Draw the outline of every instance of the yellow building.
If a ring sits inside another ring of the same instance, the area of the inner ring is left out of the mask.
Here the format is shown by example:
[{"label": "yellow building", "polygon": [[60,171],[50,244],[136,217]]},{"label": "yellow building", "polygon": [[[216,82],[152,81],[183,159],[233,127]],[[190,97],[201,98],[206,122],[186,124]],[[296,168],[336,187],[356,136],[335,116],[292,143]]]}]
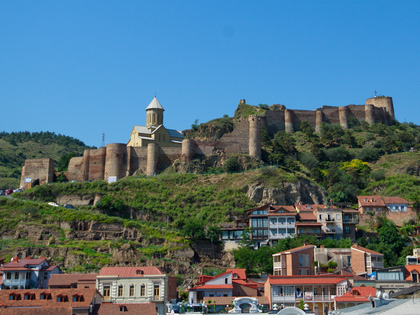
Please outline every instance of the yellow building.
[{"label": "yellow building", "polygon": [[181,131],[165,128],[163,124],[163,115],[164,109],[155,96],[146,109],[146,126],[134,126],[134,127],[131,133],[130,140],[127,145],[133,147],[146,147],[150,143],[155,143],[162,147],[167,147],[171,146],[176,147],[181,147],[183,138]]}]

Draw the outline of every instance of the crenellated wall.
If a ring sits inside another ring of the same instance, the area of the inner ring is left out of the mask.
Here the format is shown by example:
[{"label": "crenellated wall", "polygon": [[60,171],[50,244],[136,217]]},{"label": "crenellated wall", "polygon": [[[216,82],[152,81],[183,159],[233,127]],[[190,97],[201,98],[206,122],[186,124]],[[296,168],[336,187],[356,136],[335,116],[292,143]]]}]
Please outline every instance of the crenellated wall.
[{"label": "crenellated wall", "polygon": [[[177,143],[170,143],[163,145],[159,143],[150,143],[146,146],[140,147],[129,146],[121,143],[114,143],[98,149],[85,150],[82,157],[71,158],[66,175],[69,180],[83,181],[101,179],[107,180],[112,179],[118,179],[138,173],[153,175],[162,171],[171,165],[175,160],[182,158],[186,163],[198,156],[206,156],[237,153],[248,154],[257,159],[261,159],[261,131],[263,127],[272,136],[279,131],[285,130],[290,133],[298,131],[302,122],[307,121],[317,133],[321,132],[321,123],[340,124],[342,128],[347,129],[349,125],[349,119],[352,118],[360,122],[366,120],[369,124],[378,123],[390,124],[395,118],[392,97],[377,97],[366,100],[366,105],[350,105],[337,107],[331,106],[326,106],[313,110],[294,110],[288,109],[283,105],[273,105],[270,110],[265,112],[265,116],[251,116],[247,118],[240,118],[235,123],[235,128],[231,133],[223,135],[218,141],[197,141],[189,139],[183,139],[181,148]],[[42,178],[45,182],[52,181],[53,175],[53,169],[52,162],[41,162],[37,160],[27,160],[22,170],[22,187],[24,177]],[[245,105],[245,99],[240,101]]]}]

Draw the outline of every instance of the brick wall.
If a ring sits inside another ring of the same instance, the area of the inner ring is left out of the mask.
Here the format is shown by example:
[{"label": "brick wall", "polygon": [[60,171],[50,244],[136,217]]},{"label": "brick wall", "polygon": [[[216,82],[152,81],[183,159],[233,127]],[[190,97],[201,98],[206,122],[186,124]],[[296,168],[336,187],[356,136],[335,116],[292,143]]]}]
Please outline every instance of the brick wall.
[{"label": "brick wall", "polygon": [[352,248],[351,253],[352,257],[351,258],[353,272],[357,274],[360,273],[366,272],[365,253],[363,252],[361,252]]}]

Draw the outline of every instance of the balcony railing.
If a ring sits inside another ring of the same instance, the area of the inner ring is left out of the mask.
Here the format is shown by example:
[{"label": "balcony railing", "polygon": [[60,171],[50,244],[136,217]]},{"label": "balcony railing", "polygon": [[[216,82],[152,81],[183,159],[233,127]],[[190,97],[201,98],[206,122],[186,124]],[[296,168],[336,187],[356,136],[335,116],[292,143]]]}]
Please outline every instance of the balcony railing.
[{"label": "balcony railing", "polygon": [[299,302],[300,300],[309,301],[318,301],[331,302],[335,299],[335,295],[320,295],[306,294],[302,294],[298,297],[294,294],[295,295],[274,296],[272,297],[272,301],[273,303],[292,302]]},{"label": "balcony railing", "polygon": [[343,223],[355,224],[359,223],[359,218],[347,219],[345,218],[343,221]]},{"label": "balcony railing", "polygon": [[334,229],[325,229],[324,232],[326,234],[336,234],[336,230]]}]

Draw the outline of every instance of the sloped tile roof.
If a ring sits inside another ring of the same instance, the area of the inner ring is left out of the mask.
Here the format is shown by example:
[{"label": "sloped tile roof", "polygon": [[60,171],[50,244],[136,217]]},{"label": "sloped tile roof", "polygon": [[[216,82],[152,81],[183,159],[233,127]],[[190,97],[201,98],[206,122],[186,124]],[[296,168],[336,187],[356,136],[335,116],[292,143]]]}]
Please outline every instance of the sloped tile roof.
[{"label": "sloped tile roof", "polygon": [[[116,276],[124,278],[127,277],[143,277],[149,275],[162,275],[163,273],[156,267],[103,267],[100,271],[98,275],[99,276]],[[138,271],[142,272],[143,273],[138,273]]]},{"label": "sloped tile roof", "polygon": [[400,197],[383,197],[385,204],[407,204],[408,206],[409,202],[408,201]]},{"label": "sloped tile roof", "polygon": [[298,247],[288,250],[287,250],[274,254],[275,255],[283,254],[292,253],[303,250],[313,248],[315,248],[315,245],[306,245]]},{"label": "sloped tile roof", "polygon": [[335,297],[335,301],[340,302],[353,302],[360,303],[367,302],[369,301],[369,297],[376,297],[376,289],[373,287],[368,286],[364,287],[363,286],[361,287],[353,287],[350,292],[347,292],[343,295],[339,297]]},{"label": "sloped tile roof", "polygon": [[362,207],[371,206],[384,207],[386,206],[381,196],[377,195],[372,195],[374,196],[357,196],[357,198],[359,202]]},{"label": "sloped tile roof", "polygon": [[383,256],[384,255],[380,253],[366,248],[360,246],[356,244],[355,244],[350,248],[357,250],[365,252],[371,254],[375,255],[379,255]]},{"label": "sloped tile roof", "polygon": [[246,273],[246,269],[242,268],[238,268],[236,269],[228,269],[227,268],[226,273],[230,273],[231,271],[232,275],[232,279],[233,277],[233,275],[236,274],[240,277],[236,279],[245,279],[247,278]]},{"label": "sloped tile roof", "polygon": [[317,219],[315,215],[312,211],[307,211],[303,212],[299,212],[299,220],[306,221],[316,221]]},{"label": "sloped tile roof", "polygon": [[190,290],[199,290],[216,289],[233,289],[233,285],[229,284],[218,284],[216,285],[203,285],[191,288]]},{"label": "sloped tile roof", "polygon": [[420,275],[420,265],[406,265],[405,268],[407,272],[406,271],[406,276],[405,280],[408,281],[412,281],[411,271],[417,271]]},{"label": "sloped tile roof", "polygon": [[97,273],[93,273],[91,274],[54,274],[49,278],[48,283],[49,286],[72,286],[70,285],[75,284],[80,280],[84,281],[88,281],[90,280],[95,282],[96,280]]},{"label": "sloped tile roof", "polygon": [[[4,304],[8,307],[31,307],[64,308],[68,306],[76,308],[88,308],[92,302],[97,291],[95,287],[88,289],[31,289],[9,290],[0,290],[0,302]],[[60,295],[64,295],[68,297],[68,302],[58,302],[56,298]],[[25,294],[35,295],[35,299],[31,300],[25,300],[24,297]],[[10,300],[10,294],[20,295],[20,300]],[[73,301],[73,296],[77,295],[83,296],[83,301]],[[51,299],[40,299],[41,294],[51,294]]]}]

